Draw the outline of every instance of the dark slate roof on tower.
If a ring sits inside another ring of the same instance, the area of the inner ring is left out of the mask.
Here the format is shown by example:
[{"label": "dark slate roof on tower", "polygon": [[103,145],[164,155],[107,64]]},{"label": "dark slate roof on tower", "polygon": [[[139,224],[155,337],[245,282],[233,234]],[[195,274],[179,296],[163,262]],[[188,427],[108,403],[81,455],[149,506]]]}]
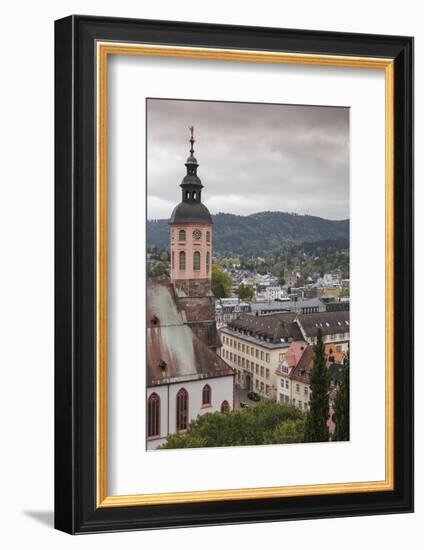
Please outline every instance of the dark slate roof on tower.
[{"label": "dark slate roof on tower", "polygon": [[192,125],[190,128],[191,133],[190,142],[190,155],[185,164],[187,172],[180,185],[182,189],[182,202],[177,205],[172,213],[169,224],[192,223],[204,225],[213,223],[210,213],[206,206],[201,203],[201,191],[203,187],[200,179],[197,174],[198,162],[194,155],[194,128]]},{"label": "dark slate roof on tower", "polygon": [[170,219],[169,224],[192,223],[203,225],[208,224],[213,224],[213,222],[209,210],[202,203],[190,204],[186,202],[182,202],[177,205],[173,211]]}]

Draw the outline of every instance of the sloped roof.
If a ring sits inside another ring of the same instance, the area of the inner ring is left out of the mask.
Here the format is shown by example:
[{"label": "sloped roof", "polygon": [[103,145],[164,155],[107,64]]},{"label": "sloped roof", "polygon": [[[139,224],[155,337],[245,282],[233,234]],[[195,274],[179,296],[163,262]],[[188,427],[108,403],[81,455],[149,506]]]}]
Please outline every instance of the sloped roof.
[{"label": "sloped roof", "polygon": [[314,358],[314,354],[312,346],[307,345],[298,363],[295,368],[292,372],[292,379],[296,381],[305,383],[309,385],[309,373],[313,366]]},{"label": "sloped roof", "polygon": [[306,342],[298,341],[294,341],[290,346],[284,357],[284,362],[290,367],[295,367],[298,363],[303,354],[305,348],[308,344]]},{"label": "sloped roof", "polygon": [[298,314],[298,320],[306,336],[311,337],[316,337],[320,327],[323,336],[350,332],[349,319],[349,311],[332,311],[327,312],[304,314]]},{"label": "sloped roof", "polygon": [[309,373],[313,366],[314,356],[313,347],[302,341],[291,342],[290,347],[286,353],[282,364],[280,364],[276,372],[279,375],[283,374],[280,367],[286,362],[291,369],[289,375],[285,374],[285,376],[289,376],[293,380],[309,384]]},{"label": "sloped roof", "polygon": [[147,285],[147,387],[173,382],[233,375],[234,371],[213,351],[206,346],[194,333],[189,326],[185,324],[176,304],[172,283],[160,281],[149,281]]},{"label": "sloped roof", "polygon": [[171,215],[169,222],[170,225],[184,223],[195,223],[201,225],[212,225],[213,221],[208,208],[200,202],[185,202],[183,201],[175,207]]},{"label": "sloped roof", "polygon": [[298,326],[294,322],[296,315],[295,313],[282,313],[263,316],[255,316],[247,314],[242,314],[236,319],[229,322],[228,325],[229,329],[243,330],[247,331],[253,335],[259,337],[259,336],[270,339],[273,342],[281,341],[281,339],[288,339],[290,338],[298,340],[303,339]]}]

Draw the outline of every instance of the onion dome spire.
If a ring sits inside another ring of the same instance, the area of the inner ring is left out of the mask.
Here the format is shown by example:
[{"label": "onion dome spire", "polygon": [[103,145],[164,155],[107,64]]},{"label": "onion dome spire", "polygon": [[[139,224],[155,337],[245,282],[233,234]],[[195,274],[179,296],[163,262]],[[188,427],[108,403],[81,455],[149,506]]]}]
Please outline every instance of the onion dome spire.
[{"label": "onion dome spire", "polygon": [[190,136],[189,142],[190,144],[190,154],[185,163],[187,171],[180,185],[182,192],[182,201],[175,208],[171,216],[169,224],[191,223],[204,224],[212,225],[212,218],[206,206],[202,204],[202,190],[203,186],[200,179],[197,174],[198,162],[194,155],[194,145],[195,141],[194,134],[194,126],[189,126]]}]

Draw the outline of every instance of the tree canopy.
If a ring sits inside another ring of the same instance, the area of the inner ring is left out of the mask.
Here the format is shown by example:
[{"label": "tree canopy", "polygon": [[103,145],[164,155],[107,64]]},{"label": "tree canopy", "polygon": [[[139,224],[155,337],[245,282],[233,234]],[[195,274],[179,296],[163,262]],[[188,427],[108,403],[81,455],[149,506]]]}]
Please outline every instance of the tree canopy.
[{"label": "tree canopy", "polygon": [[264,399],[255,406],[225,413],[208,413],[198,416],[196,420],[191,421],[187,433],[168,434],[166,443],[158,448],[162,449],[214,447],[271,444],[298,443],[304,441],[304,424],[305,416],[303,412],[292,405],[280,404]]},{"label": "tree canopy", "polygon": [[213,295],[217,298],[225,298],[230,296],[231,292],[232,283],[232,279],[231,275],[223,270],[220,266],[213,262],[212,269],[212,283],[211,283]]},{"label": "tree canopy", "polygon": [[249,301],[249,302],[253,299],[254,295],[254,290],[252,285],[241,283],[238,288],[237,291],[238,296],[240,300],[245,301]]},{"label": "tree canopy", "polygon": [[153,278],[158,277],[165,275],[169,275],[169,264],[163,261],[156,261],[153,263],[148,263],[147,268],[148,276]]}]

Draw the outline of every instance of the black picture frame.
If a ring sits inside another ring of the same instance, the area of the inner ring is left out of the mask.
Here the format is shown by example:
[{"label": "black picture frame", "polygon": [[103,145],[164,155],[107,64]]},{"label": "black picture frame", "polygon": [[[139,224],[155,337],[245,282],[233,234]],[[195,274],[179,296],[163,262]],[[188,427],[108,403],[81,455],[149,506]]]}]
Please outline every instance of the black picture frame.
[{"label": "black picture frame", "polygon": [[[413,511],[413,39],[408,37],[235,26],[83,16],[74,15],[55,22],[55,528],[72,534],[137,529],[145,529],[397,513]],[[174,504],[97,508],[96,501],[96,161],[95,45],[97,40],[309,53],[342,56],[383,57],[394,59],[395,66],[394,99],[394,250],[395,310],[394,385],[394,467],[395,489],[391,491]]]}]

